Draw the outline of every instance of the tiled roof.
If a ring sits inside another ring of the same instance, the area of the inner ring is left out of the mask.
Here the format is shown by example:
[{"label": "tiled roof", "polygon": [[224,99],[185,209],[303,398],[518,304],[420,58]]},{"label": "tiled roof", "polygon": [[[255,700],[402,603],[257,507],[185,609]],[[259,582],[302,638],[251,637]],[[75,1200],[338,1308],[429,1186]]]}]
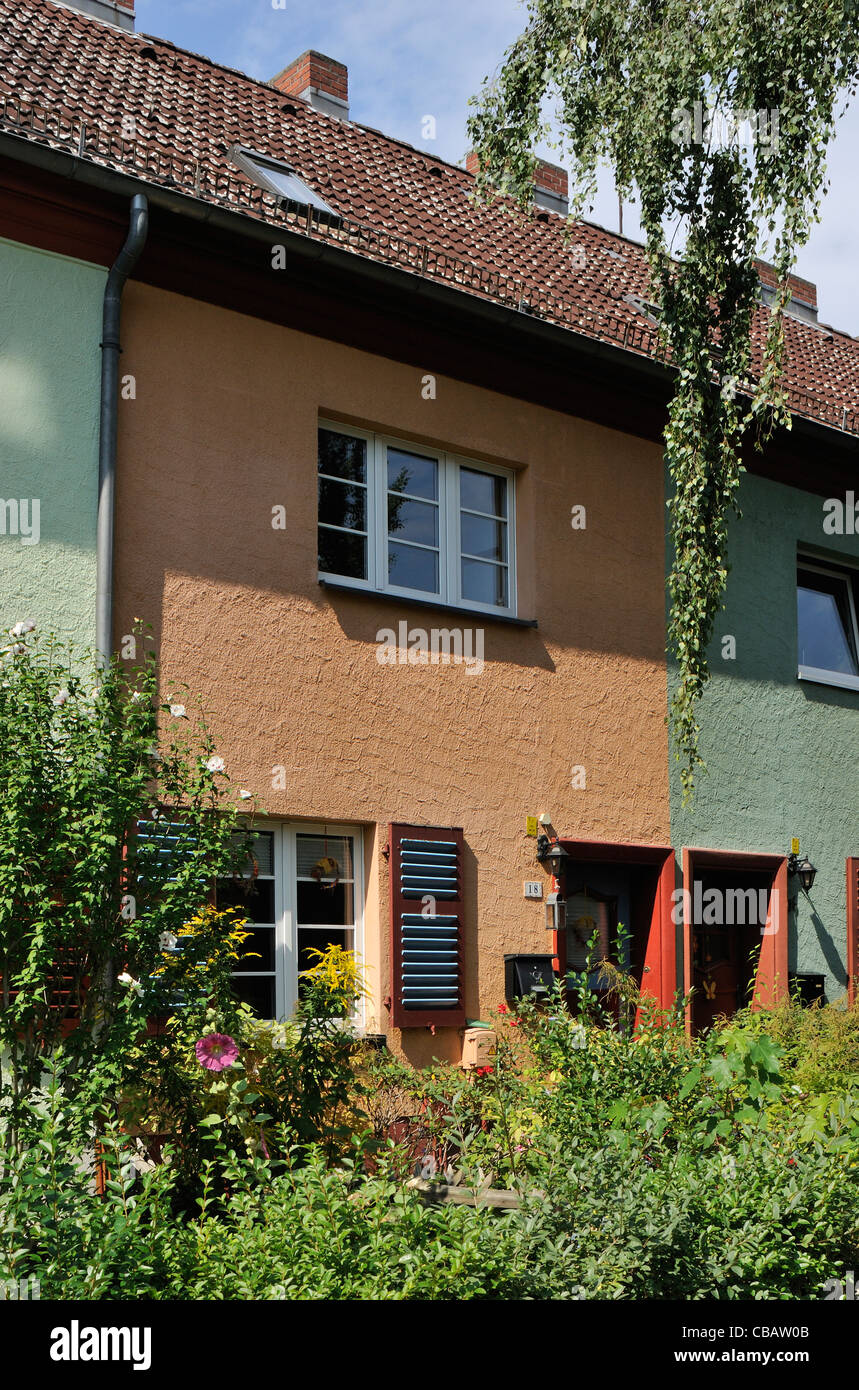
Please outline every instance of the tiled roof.
[{"label": "tiled roof", "polygon": [[[569,231],[563,218],[551,212],[519,213],[504,198],[487,207],[473,204],[473,175],[371,128],[322,114],[300,99],[152,36],[123,31],[51,0],[0,0],[0,128],[165,187],[339,244],[346,249],[507,304],[634,352],[657,355],[654,323],[640,307],[648,292],[647,264],[642,246],[583,221]],[[859,434],[859,339],[789,317],[787,322],[788,386],[794,412]],[[228,151],[235,142],[287,162],[344,220],[335,226],[296,207],[282,208],[232,165]],[[759,310],[754,334],[758,351],[765,330],[766,310]]]}]

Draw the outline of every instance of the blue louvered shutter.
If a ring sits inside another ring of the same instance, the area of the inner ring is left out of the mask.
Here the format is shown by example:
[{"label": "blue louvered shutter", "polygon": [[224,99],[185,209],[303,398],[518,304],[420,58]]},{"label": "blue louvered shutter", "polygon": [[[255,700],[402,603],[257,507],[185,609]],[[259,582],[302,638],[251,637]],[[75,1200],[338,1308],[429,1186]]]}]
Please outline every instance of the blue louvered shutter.
[{"label": "blue louvered shutter", "polygon": [[[157,895],[174,883],[176,875],[195,855],[199,846],[193,828],[184,822],[172,821],[166,814],[151,818],[138,820],[135,827],[134,848],[138,885],[142,892]],[[210,895],[210,877],[202,865],[198,874],[202,900]]]},{"label": "blue louvered shutter", "polygon": [[445,829],[395,824],[390,827],[390,852],[393,996],[392,1020],[395,1026],[403,1028],[433,1024],[439,1026],[460,1026],[465,1020],[463,965],[462,868],[463,832],[458,829]]}]

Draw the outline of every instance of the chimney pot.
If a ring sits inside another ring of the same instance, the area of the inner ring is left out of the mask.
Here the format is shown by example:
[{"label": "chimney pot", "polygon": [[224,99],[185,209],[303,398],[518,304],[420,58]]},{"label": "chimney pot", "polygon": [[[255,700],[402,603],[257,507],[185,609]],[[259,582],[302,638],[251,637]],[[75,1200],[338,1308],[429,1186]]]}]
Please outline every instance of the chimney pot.
[{"label": "chimney pot", "polygon": [[346,66],[314,50],[307,50],[271,80],[271,84],[286,94],[307,100],[314,108],[326,114],[345,119],[349,117],[348,94],[348,70]]},{"label": "chimney pot", "polygon": [[[794,317],[817,323],[818,310],[817,289],[816,284],[791,273],[788,277],[788,285],[791,295],[791,299],[787,306],[786,312]],[[762,290],[763,301],[771,304],[778,286],[778,279],[775,268],[769,263],[757,258],[755,263]]]},{"label": "chimney pot", "polygon": [[63,0],[68,6],[112,24],[127,31],[134,31],[134,0]]},{"label": "chimney pot", "polygon": [[[533,179],[535,190],[534,198],[536,205],[566,216],[569,210],[568,193],[568,175],[565,169],[538,158],[534,172]],[[475,151],[471,150],[466,155],[466,171],[475,176],[479,170],[479,160]]]}]

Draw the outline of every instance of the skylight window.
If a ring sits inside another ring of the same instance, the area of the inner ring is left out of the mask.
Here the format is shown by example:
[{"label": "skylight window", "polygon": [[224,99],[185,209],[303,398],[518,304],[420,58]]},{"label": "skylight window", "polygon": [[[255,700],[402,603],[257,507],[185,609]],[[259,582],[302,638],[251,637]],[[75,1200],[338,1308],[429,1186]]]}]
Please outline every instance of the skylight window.
[{"label": "skylight window", "polygon": [[306,184],[299,178],[288,164],[270,157],[235,145],[231,151],[231,160],[259,186],[280,198],[304,206],[309,206],[334,218],[340,216]]}]

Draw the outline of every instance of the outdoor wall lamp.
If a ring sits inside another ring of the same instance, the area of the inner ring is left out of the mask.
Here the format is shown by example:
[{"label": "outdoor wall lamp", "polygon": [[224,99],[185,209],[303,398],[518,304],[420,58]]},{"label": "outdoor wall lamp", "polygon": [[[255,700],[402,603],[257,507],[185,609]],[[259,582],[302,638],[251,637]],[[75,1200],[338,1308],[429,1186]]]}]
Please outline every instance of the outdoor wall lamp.
[{"label": "outdoor wall lamp", "polygon": [[806,855],[801,861],[796,853],[791,853],[788,859],[788,871],[790,875],[797,874],[803,890],[808,894],[814,883],[817,871]]},{"label": "outdoor wall lamp", "polygon": [[545,906],[545,926],[547,930],[558,932],[564,930],[566,925],[566,904],[561,888],[561,876],[564,872],[569,856],[558,841],[549,844],[548,839],[546,844],[542,846],[538,843],[538,859],[552,873],[551,890],[547,896]]},{"label": "outdoor wall lamp", "polygon": [[541,854],[538,841],[538,860],[550,870],[556,879],[564,872],[569,856],[557,840]]},{"label": "outdoor wall lamp", "polygon": [[558,932],[565,930],[566,926],[566,903],[559,890],[554,890],[547,895],[545,906],[545,926],[547,930]]}]

